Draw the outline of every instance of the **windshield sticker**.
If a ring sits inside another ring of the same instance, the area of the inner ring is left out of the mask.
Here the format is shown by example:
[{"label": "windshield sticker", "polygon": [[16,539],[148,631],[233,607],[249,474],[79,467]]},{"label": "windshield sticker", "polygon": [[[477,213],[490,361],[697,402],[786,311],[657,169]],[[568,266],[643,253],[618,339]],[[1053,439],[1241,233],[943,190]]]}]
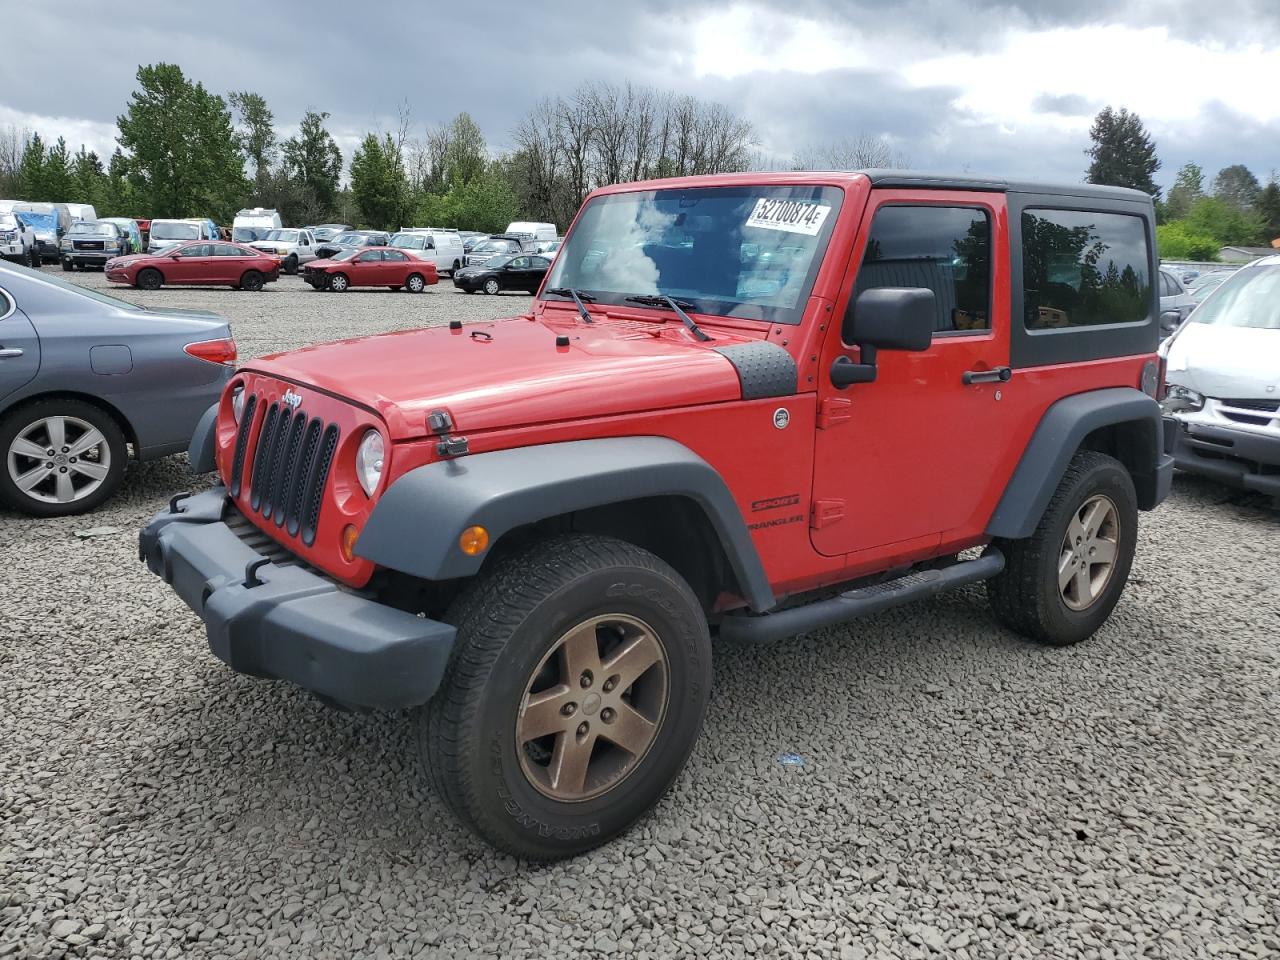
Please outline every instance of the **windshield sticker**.
[{"label": "windshield sticker", "polygon": [[831,209],[829,205],[803,201],[760,198],[744,226],[814,236],[818,233]]}]

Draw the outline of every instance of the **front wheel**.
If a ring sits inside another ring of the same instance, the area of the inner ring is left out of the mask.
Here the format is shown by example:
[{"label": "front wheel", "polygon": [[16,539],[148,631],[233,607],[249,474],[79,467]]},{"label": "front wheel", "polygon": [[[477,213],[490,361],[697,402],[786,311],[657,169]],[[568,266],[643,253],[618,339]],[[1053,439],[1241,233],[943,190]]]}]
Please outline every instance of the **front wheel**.
[{"label": "front wheel", "polygon": [[156,290],[160,288],[163,282],[163,278],[159,271],[153,268],[146,268],[138,273],[136,280],[136,285],[139,289],[148,290]]},{"label": "front wheel", "polygon": [[485,293],[489,295],[497,295],[500,291],[500,285],[497,280],[491,278],[484,283],[483,288]]},{"label": "front wheel", "polygon": [[296,275],[299,268],[298,256],[290,254],[282,263],[282,269],[285,274],[290,275]]},{"label": "front wheel", "polygon": [[65,272],[71,272],[74,270],[74,266],[71,261],[64,260],[61,262],[62,270]]},{"label": "front wheel", "polygon": [[42,265],[41,257],[38,251],[35,247],[30,247],[28,253],[28,258],[29,264],[32,269],[40,269]]},{"label": "front wheel", "polygon": [[339,273],[332,274],[328,281],[328,289],[335,292],[344,292],[348,290],[349,286],[349,280],[345,274]]},{"label": "front wheel", "polygon": [[452,607],[448,617],[459,629],[441,690],[418,715],[420,748],[438,792],[462,822],[495,847],[532,860],[553,860],[580,854],[623,832],[663,797],[683,767],[700,732],[711,681],[710,641],[704,613],[688,585],[670,566],[649,552],[614,538],[570,534],[537,543],[496,562]]},{"label": "front wheel", "polygon": [[1138,512],[1132,479],[1126,468],[1114,458],[1094,451],[1080,451],[1074,456],[1034,533],[1027,539],[996,542],[1008,558],[1004,572],[987,582],[988,599],[997,618],[1013,629],[1033,639],[1056,646],[1068,646],[1092,636],[1108,618],[1123,592],[1136,550]]}]

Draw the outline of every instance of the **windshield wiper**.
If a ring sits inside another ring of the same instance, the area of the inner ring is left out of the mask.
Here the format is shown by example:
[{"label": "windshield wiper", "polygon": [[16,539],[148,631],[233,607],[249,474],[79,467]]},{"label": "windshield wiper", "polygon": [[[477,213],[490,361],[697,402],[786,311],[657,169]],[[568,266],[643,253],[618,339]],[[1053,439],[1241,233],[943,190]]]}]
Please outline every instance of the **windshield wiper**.
[{"label": "windshield wiper", "polygon": [[574,288],[564,287],[548,288],[544,293],[573,299],[584,322],[592,325],[593,321],[583,301],[594,303],[596,299],[593,295],[586,293],[581,293]]},{"label": "windshield wiper", "polygon": [[691,309],[695,306],[690,302],[676,299],[663,295],[638,295],[625,297],[626,301],[651,306],[665,306],[672,310],[699,341],[708,341],[713,338],[703,332],[686,312],[684,308]]}]

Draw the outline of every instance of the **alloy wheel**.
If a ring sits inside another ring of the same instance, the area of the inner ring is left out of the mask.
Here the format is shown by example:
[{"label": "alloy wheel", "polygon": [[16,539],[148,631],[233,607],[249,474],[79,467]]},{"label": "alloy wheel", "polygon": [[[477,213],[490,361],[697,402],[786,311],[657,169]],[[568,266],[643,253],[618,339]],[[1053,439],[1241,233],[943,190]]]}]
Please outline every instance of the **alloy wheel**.
[{"label": "alloy wheel", "polygon": [[1114,572],[1120,536],[1119,513],[1113,501],[1105,495],[1097,494],[1084,502],[1071,518],[1061,546],[1058,568],[1058,584],[1063,600],[1071,610],[1085,611],[1103,595]]},{"label": "alloy wheel", "polygon": [[111,465],[111,450],[106,438],[96,427],[84,420],[69,416],[49,416],[33,422],[18,433],[10,444],[6,458],[9,477],[22,493],[38,501],[61,504],[78,501],[92,494],[107,479]]},{"label": "alloy wheel", "polygon": [[656,739],[666,711],[669,688],[669,662],[660,636],[643,621],[621,613],[590,618],[565,632],[544,657],[527,683],[516,725],[516,744],[523,773],[534,788],[549,798],[565,802],[579,802],[595,798],[620,784],[640,763]]}]

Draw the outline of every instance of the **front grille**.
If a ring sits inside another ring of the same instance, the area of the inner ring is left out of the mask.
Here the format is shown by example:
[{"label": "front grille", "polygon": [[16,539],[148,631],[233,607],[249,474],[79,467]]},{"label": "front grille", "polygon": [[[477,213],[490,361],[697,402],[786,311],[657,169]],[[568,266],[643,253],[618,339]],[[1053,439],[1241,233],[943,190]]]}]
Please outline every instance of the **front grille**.
[{"label": "front grille", "polygon": [[76,250],[98,250],[100,251],[104,249],[104,243],[101,241],[74,241],[73,245]]},{"label": "front grille", "polygon": [[[307,546],[314,542],[326,483],[338,439],[338,427],[273,401],[267,408],[250,469],[250,507],[265,520],[285,529],[290,536],[299,536]],[[247,466],[240,452],[241,440],[246,444],[252,418],[247,404],[232,466],[232,495],[238,495],[238,485]]]},{"label": "front grille", "polygon": [[257,395],[251,395],[246,402],[238,432],[233,460],[230,491],[233,497],[238,497],[241,491],[242,485],[243,470],[249,437],[254,419],[257,405]]},{"label": "front grille", "polygon": [[1253,410],[1268,413],[1275,413],[1280,412],[1280,401],[1274,401],[1251,399],[1223,399],[1218,402],[1224,406],[1240,409]]}]

